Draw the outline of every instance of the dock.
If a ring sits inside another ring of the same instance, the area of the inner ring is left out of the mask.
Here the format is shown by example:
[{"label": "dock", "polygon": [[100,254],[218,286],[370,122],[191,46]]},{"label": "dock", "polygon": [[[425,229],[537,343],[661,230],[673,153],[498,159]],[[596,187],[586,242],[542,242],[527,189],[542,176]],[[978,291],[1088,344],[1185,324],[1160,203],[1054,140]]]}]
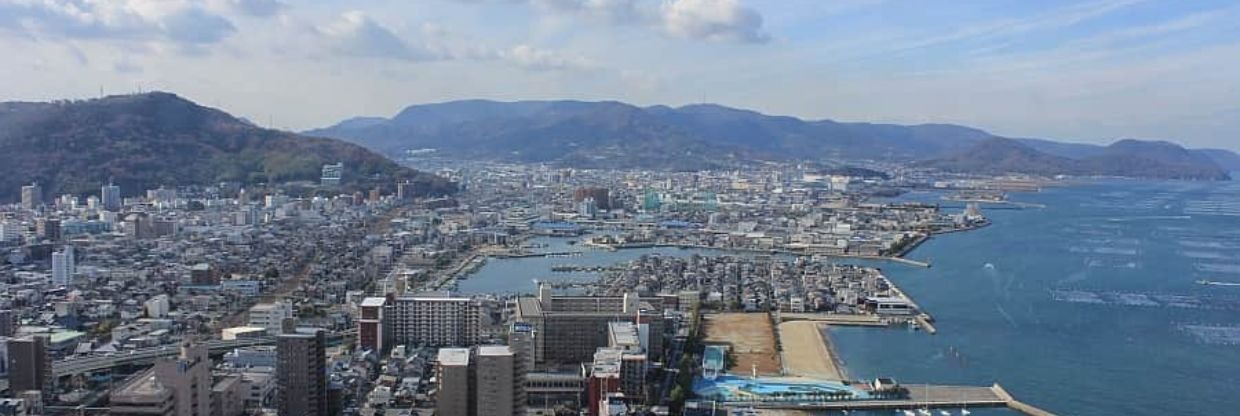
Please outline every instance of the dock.
[{"label": "dock", "polygon": [[755,409],[775,409],[813,411],[861,411],[933,409],[988,408],[1007,408],[1031,416],[1053,416],[1054,414],[1017,400],[1010,395],[1003,387],[996,383],[989,387],[925,385],[903,385],[909,392],[908,397],[899,399],[824,401],[777,401],[741,403],[729,403],[729,407],[751,407]]}]

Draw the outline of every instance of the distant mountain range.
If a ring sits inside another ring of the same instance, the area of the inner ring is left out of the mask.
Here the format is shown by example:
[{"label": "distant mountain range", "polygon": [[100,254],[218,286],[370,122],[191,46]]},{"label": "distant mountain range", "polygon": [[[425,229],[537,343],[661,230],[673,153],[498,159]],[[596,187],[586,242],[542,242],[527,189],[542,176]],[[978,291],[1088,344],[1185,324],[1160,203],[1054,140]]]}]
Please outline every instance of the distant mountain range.
[{"label": "distant mountain range", "polygon": [[1134,176],[1151,178],[1226,179],[1226,170],[1240,169],[1240,156],[1225,150],[1187,150],[1167,142],[1123,140],[1109,146],[1067,143],[1041,139],[1004,139],[973,127],[945,124],[900,125],[806,120],[708,104],[673,107],[662,106],[640,107],[618,102],[546,101],[497,102],[482,99],[410,106],[391,118],[369,117],[349,119],[330,127],[304,132],[309,135],[331,137],[354,142],[381,152],[396,154],[412,149],[431,149],[450,157],[527,162],[544,162],[576,167],[640,168],[690,170],[732,167],[748,163],[775,160],[859,159],[916,162],[923,166],[959,172]]},{"label": "distant mountain range", "polygon": [[305,137],[292,133],[263,129],[218,110],[203,107],[175,95],[157,92],[80,101],[0,103],[0,200],[17,200],[21,186],[36,181],[43,186],[45,199],[55,195],[96,193],[111,177],[128,196],[159,186],[203,185],[232,180],[249,184],[319,179],[323,164],[341,162],[345,165],[344,187],[362,189],[374,186],[392,187],[399,178],[417,182],[419,193],[445,193],[455,187],[440,177],[408,169],[360,146],[331,139]]}]

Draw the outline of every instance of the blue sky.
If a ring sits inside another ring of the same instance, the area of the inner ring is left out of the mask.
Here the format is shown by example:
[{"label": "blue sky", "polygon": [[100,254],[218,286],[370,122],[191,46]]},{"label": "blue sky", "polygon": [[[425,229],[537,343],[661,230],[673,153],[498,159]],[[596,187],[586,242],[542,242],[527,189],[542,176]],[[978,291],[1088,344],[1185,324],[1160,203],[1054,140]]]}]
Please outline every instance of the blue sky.
[{"label": "blue sky", "polygon": [[638,104],[685,104],[704,101],[805,118],[908,123],[946,122],[975,126],[1003,135],[1104,143],[1123,137],[1168,139],[1198,147],[1240,147],[1240,5],[1224,1],[1078,1],[669,0],[0,0],[0,100],[47,100],[156,89],[171,91],[262,123],[297,130],[327,125],[354,115],[392,115],[406,105],[468,98],[621,100]]}]

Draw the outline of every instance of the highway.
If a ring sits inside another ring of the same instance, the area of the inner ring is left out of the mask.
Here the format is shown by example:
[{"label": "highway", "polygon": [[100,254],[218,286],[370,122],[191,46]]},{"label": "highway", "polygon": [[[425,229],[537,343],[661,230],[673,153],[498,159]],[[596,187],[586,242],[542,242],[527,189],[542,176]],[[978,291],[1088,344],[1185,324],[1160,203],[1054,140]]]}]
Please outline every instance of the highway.
[{"label": "highway", "polygon": [[[175,356],[179,354],[179,344],[170,344],[164,346],[145,348],[99,355],[68,358],[56,361],[52,365],[53,375],[58,378],[108,369],[119,366],[130,365],[144,365],[151,364],[158,358]],[[202,342],[208,348],[210,355],[219,355],[236,348],[263,345],[273,345],[276,341],[276,337],[256,337],[234,340],[214,340]],[[334,346],[352,338],[353,330],[344,332],[327,334],[327,346]]]}]

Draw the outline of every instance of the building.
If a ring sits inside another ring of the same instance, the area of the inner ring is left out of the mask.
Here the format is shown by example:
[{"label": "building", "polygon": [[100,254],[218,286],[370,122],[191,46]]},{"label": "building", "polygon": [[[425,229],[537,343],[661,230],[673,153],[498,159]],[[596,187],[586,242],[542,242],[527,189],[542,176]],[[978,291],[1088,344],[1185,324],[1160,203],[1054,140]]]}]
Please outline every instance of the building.
[{"label": "building", "polygon": [[66,245],[61,252],[53,253],[51,257],[52,269],[52,284],[60,286],[69,286],[76,271],[74,247]]},{"label": "building", "polygon": [[60,241],[62,237],[61,222],[57,219],[40,219],[36,221],[36,235],[40,240],[53,241]]},{"label": "building", "polygon": [[539,286],[539,296],[518,298],[514,321],[529,324],[534,332],[534,359],[537,364],[547,366],[578,365],[592,361],[596,350],[609,344],[609,323],[614,322],[638,322],[642,310],[648,311],[646,320],[649,350],[652,355],[657,351],[661,352],[662,334],[664,325],[661,316],[653,306],[643,302],[634,294],[616,297],[553,296],[549,286]]},{"label": "building", "polygon": [[588,197],[578,203],[578,215],[587,219],[594,219],[597,217],[599,208],[595,199],[591,197]]},{"label": "building", "polygon": [[593,356],[593,360],[589,367],[589,374],[587,390],[587,402],[589,406],[589,415],[596,416],[605,413],[600,405],[610,394],[621,392],[622,386],[621,380],[623,351],[618,349],[599,348]]},{"label": "building", "polygon": [[440,347],[466,347],[477,343],[480,331],[480,304],[473,299],[450,297],[446,295],[408,296],[396,297],[390,309],[391,314],[383,316],[383,320],[391,319],[392,345],[401,345]]},{"label": "building", "polygon": [[335,164],[326,164],[322,166],[321,183],[322,186],[340,186],[343,177],[344,167],[343,163],[337,163]]},{"label": "building", "polygon": [[33,210],[39,207],[42,203],[43,198],[41,185],[40,187],[37,183],[32,183],[31,185],[23,186],[21,189],[21,205],[23,209]]},{"label": "building", "polygon": [[48,354],[49,340],[45,335],[35,335],[17,339],[10,339],[7,344],[8,354],[9,390],[15,392],[34,390],[40,391],[45,395],[51,395],[54,381],[51,371],[51,362]]},{"label": "building", "polygon": [[2,243],[19,240],[23,233],[22,227],[17,222],[0,221],[0,243]]},{"label": "building", "polygon": [[470,371],[470,350],[465,348],[444,348],[439,350],[436,366],[436,377],[438,382],[436,400],[436,416],[472,416],[471,406]]},{"label": "building", "polygon": [[391,338],[390,327],[384,319],[388,299],[381,297],[367,297],[360,303],[358,325],[358,338],[359,348],[366,349],[382,353],[389,346],[387,341]]},{"label": "building", "polygon": [[296,317],[291,303],[283,302],[276,302],[272,303],[263,303],[257,304],[250,308],[248,315],[249,319],[248,326],[253,327],[261,327],[266,328],[269,334],[281,334],[283,323],[285,319],[295,319]]},{"label": "building", "polygon": [[101,204],[103,209],[107,211],[116,212],[121,211],[123,204],[120,187],[110,183],[108,185],[104,185],[101,190]]},{"label": "building", "polygon": [[19,311],[10,309],[0,310],[0,337],[10,338],[14,336],[20,324],[18,320],[20,314]]},{"label": "building", "polygon": [[610,193],[609,189],[600,187],[582,187],[574,190],[573,197],[574,202],[582,202],[588,199],[592,199],[597,209],[607,210],[612,208]]},{"label": "building", "polygon": [[170,310],[170,304],[169,297],[165,294],[161,294],[153,297],[144,302],[144,306],[148,318],[166,318]]},{"label": "building", "polygon": [[113,415],[130,415],[207,416],[212,415],[211,391],[212,387],[210,369],[212,365],[205,346],[186,344],[181,347],[180,355],[174,358],[164,358],[157,361],[153,367],[136,375],[109,395]]},{"label": "building", "polygon": [[219,273],[210,263],[200,263],[190,267],[192,284],[205,286],[218,285],[220,282]]},{"label": "building", "polygon": [[211,416],[239,416],[245,414],[245,402],[246,396],[245,383],[240,375],[229,375],[221,378],[211,387]]},{"label": "building", "polygon": [[320,330],[311,334],[303,333],[287,333],[277,336],[277,403],[280,415],[325,416],[329,415],[327,391],[327,376],[324,332]]},{"label": "building", "polygon": [[171,416],[176,415],[176,402],[174,392],[154,375],[154,368],[139,373],[127,380],[109,395],[110,407],[109,415],[128,416]]},{"label": "building", "polygon": [[475,414],[480,416],[485,415],[504,416],[508,415],[521,416],[525,415],[524,373],[517,361],[517,356],[508,346],[480,346],[477,350],[474,378]]}]

